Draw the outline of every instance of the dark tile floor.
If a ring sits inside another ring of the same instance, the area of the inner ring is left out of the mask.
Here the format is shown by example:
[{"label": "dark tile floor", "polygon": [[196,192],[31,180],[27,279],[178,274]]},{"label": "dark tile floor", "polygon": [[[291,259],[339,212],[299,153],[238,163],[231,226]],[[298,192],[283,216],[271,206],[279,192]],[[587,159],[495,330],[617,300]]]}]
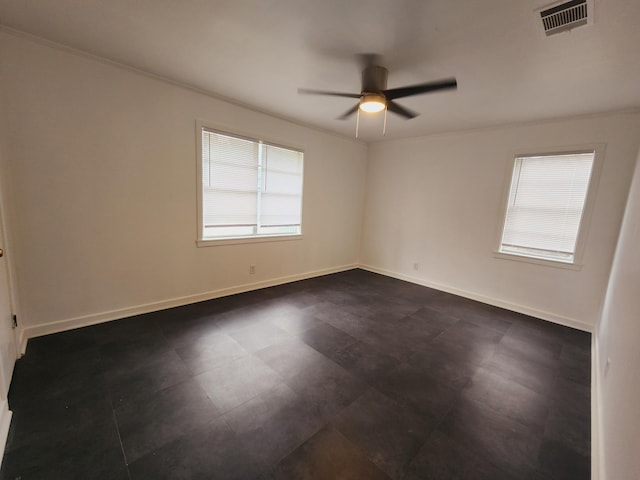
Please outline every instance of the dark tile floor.
[{"label": "dark tile floor", "polygon": [[345,272],[29,340],[27,354],[17,362],[10,393],[10,405],[14,414],[0,475],[0,480],[93,479],[288,479],[492,479],[582,480],[590,477],[590,335],[463,298],[359,270]]}]

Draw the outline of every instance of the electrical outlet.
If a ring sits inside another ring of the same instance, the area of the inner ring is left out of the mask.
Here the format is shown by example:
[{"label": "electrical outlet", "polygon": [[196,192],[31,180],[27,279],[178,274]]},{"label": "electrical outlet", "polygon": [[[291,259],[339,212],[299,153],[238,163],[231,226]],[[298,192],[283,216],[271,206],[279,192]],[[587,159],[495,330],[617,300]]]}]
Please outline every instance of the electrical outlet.
[{"label": "electrical outlet", "polygon": [[256,270],[256,265],[253,265],[253,264],[249,266],[249,272],[251,275],[255,274]]}]

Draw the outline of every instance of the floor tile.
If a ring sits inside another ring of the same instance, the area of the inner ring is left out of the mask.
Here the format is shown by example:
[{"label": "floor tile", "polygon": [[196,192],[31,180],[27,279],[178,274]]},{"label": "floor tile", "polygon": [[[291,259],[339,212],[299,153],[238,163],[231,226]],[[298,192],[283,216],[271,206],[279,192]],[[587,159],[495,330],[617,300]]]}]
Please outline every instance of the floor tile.
[{"label": "floor tile", "polygon": [[245,349],[233,338],[229,335],[218,332],[216,333],[207,335],[190,345],[177,348],[177,353],[187,366],[189,370],[192,374],[197,375],[227,362],[240,359],[249,356],[249,352]]},{"label": "floor tile", "polygon": [[362,451],[333,428],[325,428],[319,432],[289,455],[276,466],[272,472],[272,479],[277,480],[309,480],[348,479],[389,480],[389,476],[368,460]]},{"label": "floor tile", "polygon": [[48,354],[43,350],[34,352],[34,357],[26,356],[16,361],[9,393],[9,403],[12,410],[27,408],[45,402],[49,399],[62,398],[75,398],[87,392],[104,388],[103,364],[98,346],[93,345],[83,350],[73,349],[69,351],[64,351],[59,354],[54,351]]},{"label": "floor tile", "polygon": [[318,312],[317,318],[341,331],[346,333],[353,337],[357,337],[370,328],[373,322],[366,316],[375,311],[375,307],[369,304],[362,305],[358,303],[350,307],[336,307]]},{"label": "floor tile", "polygon": [[442,312],[428,306],[424,306],[411,314],[410,317],[421,320],[433,328],[441,329],[443,331],[454,325],[459,321],[459,319],[451,315]]},{"label": "floor tile", "polygon": [[465,363],[475,365],[481,365],[493,356],[502,340],[503,334],[491,329],[487,329],[466,320],[461,320],[454,325],[435,338],[431,344],[433,349],[445,351],[448,355],[457,357],[459,363]]},{"label": "floor tile", "polygon": [[545,346],[549,349],[557,351],[563,342],[567,331],[571,329],[546,321],[542,321],[533,317],[523,316],[517,316],[507,334],[512,337],[527,341],[534,345],[541,346]]},{"label": "floor tile", "polygon": [[225,313],[221,315],[217,325],[224,333],[232,333],[254,326],[264,323],[268,323],[299,310],[299,308],[282,301],[276,300],[269,300],[241,307]]},{"label": "floor tile", "polygon": [[262,323],[250,326],[229,334],[239,344],[248,351],[253,352],[274,344],[289,340],[291,337],[288,333],[276,326],[269,323]]},{"label": "floor tile", "polygon": [[428,372],[430,376],[436,379],[442,383],[458,391],[467,384],[480,366],[472,362],[467,362],[458,355],[452,355],[445,349],[438,348],[436,349],[431,345],[424,346],[420,351],[412,352],[406,362],[424,371]]},{"label": "floor tile", "polygon": [[218,412],[208,397],[199,385],[194,380],[189,380],[156,393],[146,398],[138,398],[130,402],[123,402],[114,409],[126,459],[130,463],[175,439],[184,435],[201,425],[205,425],[218,416]]},{"label": "floor tile", "polygon": [[364,382],[328,359],[324,359],[309,365],[296,375],[285,378],[286,384],[299,394],[308,402],[312,403],[325,418],[329,418],[336,414],[366,390],[367,386]]},{"label": "floor tile", "polygon": [[588,419],[578,413],[569,410],[563,409],[552,408],[549,413],[548,419],[545,426],[545,437],[550,440],[563,445],[577,453],[586,457],[590,455],[591,445],[591,432],[590,423]]},{"label": "floor tile", "polygon": [[412,354],[425,350],[433,339],[440,335],[444,330],[438,326],[434,326],[418,318],[407,316],[392,318],[384,320],[364,320],[367,324],[361,328],[358,333],[354,335],[358,340],[388,354],[401,361],[408,360]]},{"label": "floor tile", "polygon": [[330,324],[322,323],[308,330],[301,332],[297,335],[300,339],[324,355],[329,356],[356,342],[356,339],[344,331]]},{"label": "floor tile", "polygon": [[458,399],[461,392],[448,386],[434,378],[426,371],[414,365],[404,363],[396,370],[387,376],[379,375],[374,384],[380,391],[407,405],[411,406],[414,410],[427,417],[431,421],[440,421]]},{"label": "floor tile", "polygon": [[259,305],[245,305],[222,313],[219,317],[216,323],[216,328],[220,330],[223,333],[229,334],[265,322],[269,321],[269,315],[263,310],[261,310]]},{"label": "floor tile", "polygon": [[308,366],[319,361],[324,361],[327,359],[319,352],[300,340],[294,339],[289,339],[288,341],[275,345],[270,346],[253,353],[266,363],[271,368],[277,372],[284,378],[292,377],[303,371]]},{"label": "floor tile", "polygon": [[549,398],[542,395],[514,381],[499,374],[480,368],[462,392],[463,397],[481,404],[501,415],[542,432],[545,426],[549,412]]},{"label": "floor tile", "polygon": [[527,340],[512,336],[508,333],[501,340],[496,352],[516,361],[535,363],[551,369],[556,369],[559,364],[559,357],[561,348],[561,344],[549,344],[543,341]]},{"label": "floor tile", "polygon": [[444,292],[439,292],[430,299],[429,303],[429,307],[455,317],[459,319],[463,319],[465,312],[466,312],[475,305],[472,300]]},{"label": "floor tile", "polygon": [[326,310],[328,302],[322,302],[305,308],[292,309],[290,312],[285,312],[283,315],[270,319],[269,322],[292,335],[298,334],[316,326],[323,322],[317,317],[318,313]]},{"label": "floor tile", "polygon": [[565,344],[569,344],[574,346],[580,349],[586,354],[590,354],[592,347],[592,336],[590,333],[571,328],[565,328],[562,333],[563,339]]},{"label": "floor tile", "polygon": [[188,306],[157,312],[153,312],[113,321],[103,323],[90,327],[93,331],[97,344],[121,343],[125,344],[135,339],[146,337],[150,331],[156,332],[160,332],[168,322],[171,323],[175,320],[189,319],[190,306]]},{"label": "floor tile", "polygon": [[207,393],[220,413],[225,413],[253,398],[272,389],[283,381],[279,375],[256,356],[249,356],[220,364],[209,370],[195,377],[197,381]]},{"label": "floor tile", "polygon": [[29,340],[29,355],[20,359],[27,363],[38,364],[44,362],[53,360],[57,362],[63,362],[67,356],[86,351],[97,345],[97,333],[95,327],[85,327],[55,334],[38,337]]},{"label": "floor tile", "polygon": [[218,325],[217,317],[211,316],[212,317],[198,318],[194,320],[178,321],[165,325],[161,331],[168,344],[176,350],[187,347],[193,346],[206,341],[209,337],[219,335],[223,333]]},{"label": "floor tile", "polygon": [[549,396],[555,381],[556,373],[556,369],[534,360],[518,355],[513,355],[499,349],[489,360],[483,364],[483,368],[492,372],[497,373],[526,387],[542,395]]},{"label": "floor tile", "polygon": [[385,383],[385,379],[394,375],[400,368],[402,364],[399,360],[380,351],[371,346],[358,341],[337,352],[333,353],[330,357],[333,361],[358,378],[367,382],[374,387]]},{"label": "floor tile", "polygon": [[352,305],[356,305],[360,304],[359,298],[355,295],[347,291],[342,290],[338,288],[329,288],[323,291],[323,300],[329,302],[337,306],[343,307]]},{"label": "floor tile", "polygon": [[517,478],[527,478],[537,466],[537,457],[542,441],[542,434],[513,420],[499,414],[478,403],[462,398],[457,404],[438,428],[454,442],[482,457],[491,464]]},{"label": "floor tile", "polygon": [[252,399],[225,414],[224,419],[236,433],[246,451],[265,468],[270,468],[318,431],[326,421],[313,403],[307,401],[284,384],[279,384],[271,390]]},{"label": "floor tile", "polygon": [[113,417],[106,416],[105,421],[85,425],[80,427],[71,434],[54,436],[45,441],[33,440],[29,444],[5,453],[0,476],[1,480],[14,480],[19,479],[58,480],[62,479],[77,480],[87,479],[98,480],[125,480],[129,478]]},{"label": "floor tile", "polygon": [[576,452],[562,443],[554,441],[545,440],[540,448],[539,461],[541,470],[551,476],[555,480],[590,480],[591,476],[591,466],[590,457]]},{"label": "floor tile", "polygon": [[591,403],[590,399],[591,393],[591,387],[559,376],[555,380],[550,397],[550,401],[551,409],[557,410],[562,414],[567,414],[573,416],[579,417],[586,421],[590,418],[591,412]]},{"label": "floor tile", "polygon": [[53,397],[29,399],[32,401],[23,403],[13,409],[13,415],[6,449],[11,450],[27,446],[33,443],[46,444],[60,438],[73,435],[77,431],[89,426],[103,423],[112,420],[112,409],[107,389],[103,386],[99,388],[88,388],[84,391],[77,391],[75,396],[62,395]]},{"label": "floor tile", "polygon": [[292,306],[300,308],[307,308],[315,305],[325,300],[323,297],[309,290],[301,290],[303,291],[292,292],[279,298],[279,300],[286,304],[288,307]]},{"label": "floor tile", "polygon": [[513,322],[512,315],[508,311],[489,305],[452,295],[442,295],[437,297],[429,304],[429,308],[436,310],[448,315],[504,334],[511,326]]},{"label": "floor tile", "polygon": [[340,413],[332,422],[336,429],[361,449],[370,460],[394,479],[402,478],[407,464],[415,456],[435,425],[419,415],[410,411],[397,402],[374,390],[369,390]]},{"label": "floor tile", "polygon": [[130,464],[131,480],[163,479],[172,480],[207,480],[211,479],[230,480],[258,480],[260,473],[260,469],[243,448],[233,431],[226,424],[221,418],[187,433],[160,448],[149,453]]},{"label": "floor tile", "polygon": [[541,362],[554,362],[559,357],[563,342],[561,333],[553,328],[556,326],[547,322],[539,322],[534,324],[529,321],[526,324],[521,322],[514,324],[505,335],[502,344],[507,343],[514,350],[519,351],[526,356],[539,358]]},{"label": "floor tile", "polygon": [[136,367],[155,362],[168,352],[171,348],[164,337],[160,332],[149,333],[145,336],[136,337],[124,340],[105,343],[100,346],[100,354],[104,370],[109,372],[115,375],[129,370]]},{"label": "floor tile", "polygon": [[521,480],[518,478],[500,470],[486,460],[483,456],[464,447],[459,443],[452,440],[446,435],[439,431],[435,431],[429,438],[407,468],[404,480],[422,480],[426,479],[443,480]]},{"label": "floor tile", "polygon": [[400,301],[390,298],[382,299],[375,303],[370,303],[371,310],[363,316],[372,324],[377,325],[393,325],[401,319],[408,317],[419,310],[423,306],[405,301]]},{"label": "floor tile", "polygon": [[591,358],[590,354],[579,347],[574,345],[565,343],[562,347],[559,357],[559,362],[558,375],[584,385],[590,385],[591,379]]},{"label": "floor tile", "polygon": [[169,350],[161,354],[154,356],[152,361],[138,365],[133,365],[127,370],[121,369],[107,370],[104,375],[113,405],[116,406],[123,402],[132,401],[138,398],[144,398],[154,393],[182,382],[189,379],[190,373],[186,365],[174,350]]}]

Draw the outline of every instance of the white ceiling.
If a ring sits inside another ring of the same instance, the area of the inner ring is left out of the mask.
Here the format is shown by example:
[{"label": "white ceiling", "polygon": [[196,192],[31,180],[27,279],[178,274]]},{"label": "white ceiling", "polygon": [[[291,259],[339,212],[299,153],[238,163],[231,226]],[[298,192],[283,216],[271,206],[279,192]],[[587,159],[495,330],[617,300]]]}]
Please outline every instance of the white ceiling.
[{"label": "white ceiling", "polygon": [[[397,102],[421,114],[409,122],[389,114],[386,138],[410,137],[429,133],[638,107],[640,103],[640,0],[595,0],[594,24],[546,38],[535,10],[549,4],[548,0],[82,0],[0,0],[0,24],[140,69],[279,116],[353,137],[356,117],[341,122],[335,118],[354,104],[353,99],[297,95],[298,87],[354,92],[360,91],[360,70],[356,54],[381,53],[390,72],[388,88],[456,76],[459,89],[403,99]],[[361,137],[366,140],[381,139],[382,115],[361,119]]]}]

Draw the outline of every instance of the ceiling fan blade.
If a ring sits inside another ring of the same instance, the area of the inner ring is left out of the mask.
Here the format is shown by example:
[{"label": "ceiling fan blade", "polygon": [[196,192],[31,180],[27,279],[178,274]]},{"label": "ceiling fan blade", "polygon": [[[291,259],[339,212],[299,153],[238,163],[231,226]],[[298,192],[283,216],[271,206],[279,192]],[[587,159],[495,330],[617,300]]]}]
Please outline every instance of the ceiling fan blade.
[{"label": "ceiling fan blade", "polygon": [[419,115],[419,114],[412,111],[403,107],[396,103],[388,99],[387,104],[387,110],[399,115],[406,119],[410,119],[414,118]]},{"label": "ceiling fan blade", "polygon": [[387,99],[392,100],[399,98],[427,93],[440,90],[451,89],[457,89],[457,82],[455,78],[446,79],[410,86],[391,89],[383,91],[384,94]]},{"label": "ceiling fan blade", "polygon": [[306,94],[325,95],[343,97],[351,98],[355,98],[359,99],[362,94],[326,91],[322,90],[308,89],[299,88],[298,91],[299,94]]},{"label": "ceiling fan blade", "polygon": [[359,107],[359,103],[338,117],[337,118],[337,119],[342,120],[346,120],[346,119],[357,111]]}]

